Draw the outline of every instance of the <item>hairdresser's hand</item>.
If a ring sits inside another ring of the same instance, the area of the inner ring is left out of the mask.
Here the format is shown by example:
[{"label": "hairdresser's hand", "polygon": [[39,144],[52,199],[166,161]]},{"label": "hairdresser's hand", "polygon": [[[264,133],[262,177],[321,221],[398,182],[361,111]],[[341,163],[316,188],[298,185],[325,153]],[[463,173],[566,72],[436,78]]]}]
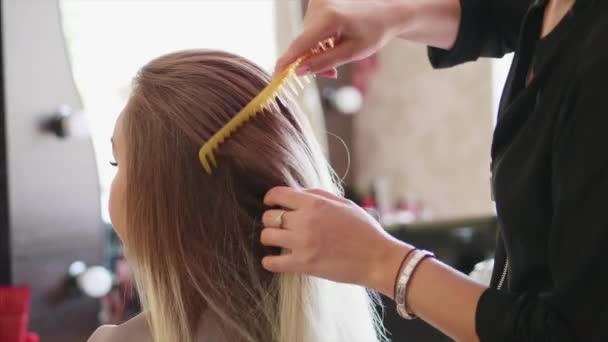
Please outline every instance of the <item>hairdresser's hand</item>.
[{"label": "hairdresser's hand", "polygon": [[284,187],[277,187],[266,193],[265,204],[269,206],[280,206],[286,210],[281,219],[282,223],[280,228],[278,218],[283,210],[269,210],[264,213],[263,220],[265,228],[262,232],[261,240],[264,245],[284,248],[291,252],[276,256],[268,256],[263,259],[263,267],[272,272],[293,272],[304,273],[341,282],[355,283],[381,292],[389,296],[393,296],[393,285],[400,263],[410,247],[393,238],[382,229],[379,224],[362,209],[352,202],[321,190],[300,190]]},{"label": "hairdresser's hand", "polygon": [[300,56],[305,54],[319,42],[329,37],[337,37],[338,45],[333,49],[308,59],[298,71],[299,74],[310,72],[330,77],[335,77],[336,73],[335,67],[356,60],[362,59],[371,55],[400,33],[401,27],[408,12],[404,5],[404,1],[388,0],[374,0],[370,1],[350,0],[310,0],[303,24],[303,31],[292,43],[277,63],[275,71],[281,70]]}]

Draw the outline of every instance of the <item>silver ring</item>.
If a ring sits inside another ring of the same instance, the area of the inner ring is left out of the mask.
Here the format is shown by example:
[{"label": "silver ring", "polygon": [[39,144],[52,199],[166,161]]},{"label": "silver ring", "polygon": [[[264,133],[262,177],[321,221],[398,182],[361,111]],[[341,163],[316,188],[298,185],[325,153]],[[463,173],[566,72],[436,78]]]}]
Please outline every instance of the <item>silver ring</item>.
[{"label": "silver ring", "polygon": [[284,210],[282,210],[279,215],[275,218],[275,223],[277,226],[282,228],[282,221],[283,215],[284,215],[286,211]]}]

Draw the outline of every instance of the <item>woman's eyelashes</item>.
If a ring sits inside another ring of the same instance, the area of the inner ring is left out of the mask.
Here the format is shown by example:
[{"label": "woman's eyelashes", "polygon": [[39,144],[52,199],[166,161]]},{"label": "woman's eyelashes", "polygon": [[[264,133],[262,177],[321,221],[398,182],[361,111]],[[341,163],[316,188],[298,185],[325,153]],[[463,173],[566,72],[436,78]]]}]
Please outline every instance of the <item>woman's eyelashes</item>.
[{"label": "woman's eyelashes", "polygon": [[116,167],[118,166],[118,163],[115,161],[111,161],[109,162],[111,166]]}]

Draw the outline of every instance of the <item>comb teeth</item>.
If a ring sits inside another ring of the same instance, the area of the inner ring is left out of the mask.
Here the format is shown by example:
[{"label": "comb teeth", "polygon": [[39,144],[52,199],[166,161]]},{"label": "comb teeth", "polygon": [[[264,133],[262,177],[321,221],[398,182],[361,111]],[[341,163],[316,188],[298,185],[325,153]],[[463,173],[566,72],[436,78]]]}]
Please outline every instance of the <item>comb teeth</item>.
[{"label": "comb teeth", "polygon": [[278,91],[278,93],[282,99],[286,102],[287,102],[287,100],[291,99],[293,95],[290,91],[290,89],[286,86],[282,86]]},{"label": "comb teeth", "polygon": [[293,80],[297,85],[299,88],[299,89],[303,90],[305,86],[302,82],[298,77],[294,77]]},{"label": "comb teeth", "polygon": [[299,94],[299,90],[296,85],[294,85],[296,77],[292,77],[288,79],[287,78],[286,82],[289,87],[295,96],[296,96]]},{"label": "comb teeth", "polygon": [[273,111],[277,112],[277,113],[281,111],[280,108],[280,107],[276,101],[276,98],[274,97],[269,100],[270,104],[271,107]]},{"label": "comb teeth", "polygon": [[297,96],[300,90],[304,89],[305,85],[310,83],[314,75],[297,76],[295,70],[299,67],[303,60],[312,54],[320,53],[335,46],[334,38],[332,38],[319,42],[318,46],[305,56],[301,57],[290,65],[276,77],[236,115],[223,127],[210,138],[199,150],[199,159],[204,169],[208,174],[212,174],[212,169],[217,166],[217,161],[214,154],[222,143],[244,124],[259,113],[269,110],[270,111],[281,112],[278,101],[282,99],[286,100]]}]

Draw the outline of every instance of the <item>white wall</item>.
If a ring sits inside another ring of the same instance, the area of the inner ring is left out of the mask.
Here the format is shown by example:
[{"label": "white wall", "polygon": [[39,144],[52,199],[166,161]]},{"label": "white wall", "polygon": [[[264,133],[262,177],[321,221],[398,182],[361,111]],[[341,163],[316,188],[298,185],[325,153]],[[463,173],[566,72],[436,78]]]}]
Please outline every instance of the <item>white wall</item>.
[{"label": "white wall", "polygon": [[103,231],[101,226],[98,181],[94,156],[90,139],[71,139],[61,140],[50,134],[43,134],[39,128],[41,120],[49,116],[63,103],[80,109],[80,101],[74,86],[64,46],[57,3],[50,0],[2,0],[2,32],[4,59],[7,147],[10,219],[13,277],[14,284],[27,284],[32,290],[31,329],[41,333],[43,341],[71,341],[82,326],[74,327],[74,322],[85,322],[88,317],[82,315],[85,311],[90,315],[95,313],[94,301],[75,301],[50,304],[50,296],[60,286],[70,262],[80,259],[89,263],[102,262]]}]

